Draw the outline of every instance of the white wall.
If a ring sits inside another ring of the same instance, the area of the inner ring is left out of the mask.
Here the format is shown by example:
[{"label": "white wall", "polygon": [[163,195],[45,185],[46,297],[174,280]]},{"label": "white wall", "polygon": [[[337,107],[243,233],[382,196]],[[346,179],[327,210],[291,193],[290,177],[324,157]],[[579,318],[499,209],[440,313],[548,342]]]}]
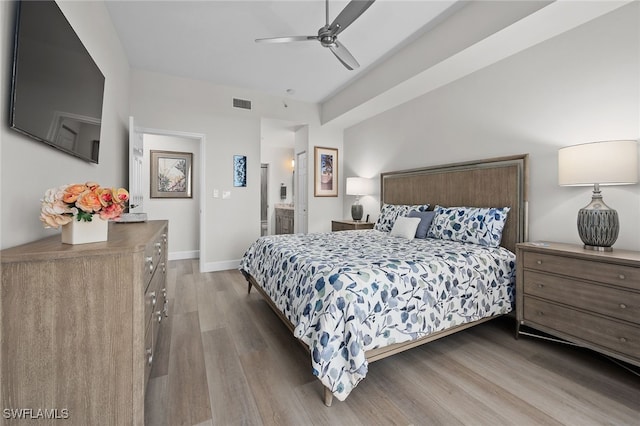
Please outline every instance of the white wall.
[{"label": "white wall", "polygon": [[99,2],[58,2],[61,9],[105,76],[105,85],[101,134],[100,161],[98,165],[85,162],[20,134],[9,128],[7,115],[12,61],[15,9],[17,2],[0,2],[0,79],[2,106],[0,110],[1,176],[1,247],[5,248],[24,243],[53,234],[60,231],[44,229],[39,220],[40,200],[48,188],[75,182],[95,181],[105,186],[126,186],[128,173],[128,147],[127,124],[129,112],[129,65],[104,4]]},{"label": "white wall", "polygon": [[[202,205],[204,216],[200,258],[202,270],[215,270],[235,268],[248,246],[260,236],[260,149],[261,121],[263,117],[288,121],[309,126],[309,146],[327,146],[336,147],[342,152],[342,131],[319,125],[319,113],[316,105],[288,100],[286,108],[281,98],[237,88],[217,86],[202,82],[142,71],[134,70],[131,77],[131,111],[138,124],[144,128],[157,128],[181,132],[200,133],[206,136],[204,182]],[[330,230],[330,219],[342,213],[342,198],[318,199],[309,198],[309,231]],[[247,178],[247,188],[234,188],[232,178],[232,160],[234,154],[246,155],[248,163]],[[249,111],[232,108],[232,101],[234,97],[253,101],[253,109]],[[214,189],[231,192],[231,197],[227,199],[213,197]]]},{"label": "white wall", "polygon": [[[343,218],[342,208],[344,192],[344,163],[345,153],[343,147],[343,130],[325,125],[320,128],[310,127],[308,132],[309,142],[307,151],[308,167],[308,233],[331,231],[331,219]],[[338,197],[314,197],[314,146],[333,148],[338,148],[338,174],[337,178],[338,190]],[[303,131],[300,136],[304,135]]]},{"label": "white wall", "polygon": [[[147,214],[149,220],[169,220],[169,243],[168,252],[169,260],[199,258],[199,225],[200,192],[199,188],[200,182],[200,141],[185,137],[150,134],[143,134],[144,146],[144,158],[142,174],[143,179],[142,184],[144,192],[143,202],[144,210]],[[182,152],[188,152],[193,154],[192,161],[192,198],[150,198],[150,150]]]},{"label": "white wall", "polygon": [[[344,143],[347,175],[376,176],[381,172],[523,153],[530,153],[529,213],[530,239],[580,243],[575,226],[578,209],[589,203],[591,190],[584,187],[559,187],[557,183],[557,150],[563,146],[598,140],[640,138],[640,3],[634,3],[531,48],[450,84],[352,127],[346,131]],[[621,233],[615,247],[639,250],[640,244],[640,185],[603,188],[604,201],[619,212]],[[364,202],[366,211],[379,210],[379,200],[370,197]],[[350,196],[344,199],[343,212],[347,215],[352,201]]]}]

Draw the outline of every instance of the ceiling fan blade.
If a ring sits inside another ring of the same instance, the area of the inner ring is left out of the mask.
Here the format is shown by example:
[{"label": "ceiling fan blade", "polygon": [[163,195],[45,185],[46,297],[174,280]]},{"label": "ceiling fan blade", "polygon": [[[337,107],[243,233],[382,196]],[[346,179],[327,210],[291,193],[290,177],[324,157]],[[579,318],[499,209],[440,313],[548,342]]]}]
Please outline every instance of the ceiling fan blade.
[{"label": "ceiling fan blade", "polygon": [[345,29],[351,24],[374,3],[375,0],[352,0],[339,14],[329,27],[329,29],[333,35],[337,35]]},{"label": "ceiling fan blade", "polygon": [[255,42],[260,43],[283,43],[303,41],[318,40],[318,36],[285,36],[287,37],[282,37],[264,38],[256,39]]},{"label": "ceiling fan blade", "polygon": [[356,59],[352,55],[345,47],[336,40],[333,46],[328,47],[332,52],[340,61],[347,69],[352,70],[358,68],[360,66]]}]

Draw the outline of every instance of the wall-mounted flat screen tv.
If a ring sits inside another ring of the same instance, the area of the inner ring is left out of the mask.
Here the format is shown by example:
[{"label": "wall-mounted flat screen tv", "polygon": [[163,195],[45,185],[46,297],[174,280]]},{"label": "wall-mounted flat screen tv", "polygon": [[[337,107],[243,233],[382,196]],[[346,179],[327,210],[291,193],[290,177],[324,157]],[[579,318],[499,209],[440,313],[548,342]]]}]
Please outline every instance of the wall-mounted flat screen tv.
[{"label": "wall-mounted flat screen tv", "polygon": [[90,162],[98,163],[104,87],[105,78],[93,60],[55,1],[21,1],[18,6],[11,96],[10,123],[11,128],[60,150]]}]

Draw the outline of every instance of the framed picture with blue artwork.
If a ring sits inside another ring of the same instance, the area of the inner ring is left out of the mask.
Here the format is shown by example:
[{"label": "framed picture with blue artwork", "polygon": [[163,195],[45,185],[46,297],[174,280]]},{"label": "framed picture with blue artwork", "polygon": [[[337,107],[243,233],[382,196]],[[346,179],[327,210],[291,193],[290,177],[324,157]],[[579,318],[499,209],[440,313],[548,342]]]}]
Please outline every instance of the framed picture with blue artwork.
[{"label": "framed picture with blue artwork", "polygon": [[192,198],[192,153],[167,151],[162,151],[150,150],[150,157],[151,161],[150,168],[150,198]]},{"label": "framed picture with blue artwork", "polygon": [[233,181],[234,187],[247,187],[247,157],[243,155],[234,155],[233,164]]},{"label": "framed picture with blue artwork", "polygon": [[314,196],[319,197],[338,197],[338,150],[334,148],[315,147],[314,152],[314,161],[315,165],[314,176]]}]

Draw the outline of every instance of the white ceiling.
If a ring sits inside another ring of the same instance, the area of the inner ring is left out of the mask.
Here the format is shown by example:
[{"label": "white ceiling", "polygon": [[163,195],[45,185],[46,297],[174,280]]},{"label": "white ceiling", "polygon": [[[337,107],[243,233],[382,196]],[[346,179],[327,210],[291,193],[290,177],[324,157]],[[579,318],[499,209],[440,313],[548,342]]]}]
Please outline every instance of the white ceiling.
[{"label": "white ceiling", "polygon": [[[456,0],[378,0],[338,37],[362,66],[354,71],[347,70],[330,52],[316,41],[282,44],[258,44],[253,40],[260,38],[296,35],[315,35],[325,22],[325,4],[324,0],[252,1],[243,0],[227,1],[123,1],[109,0],[106,5],[133,68],[211,82],[220,85],[245,88],[308,102],[321,102],[382,61],[427,30],[434,19],[447,15],[457,8]],[[329,1],[329,19],[331,22],[349,2]]]},{"label": "white ceiling", "polygon": [[[357,71],[349,71],[325,48],[316,41],[282,44],[255,44],[256,38],[302,35],[314,35],[325,22],[324,0],[295,0],[273,1],[261,0],[207,1],[153,0],[106,0],[106,5],[133,68],[210,82],[214,84],[258,91],[281,97],[320,104],[321,123],[345,128],[431,91],[605,14],[635,0],[378,0],[338,37],[362,65]],[[331,22],[349,2],[336,0],[329,3]]]}]

